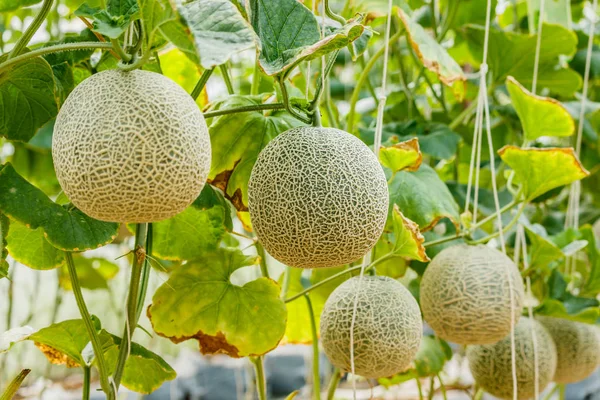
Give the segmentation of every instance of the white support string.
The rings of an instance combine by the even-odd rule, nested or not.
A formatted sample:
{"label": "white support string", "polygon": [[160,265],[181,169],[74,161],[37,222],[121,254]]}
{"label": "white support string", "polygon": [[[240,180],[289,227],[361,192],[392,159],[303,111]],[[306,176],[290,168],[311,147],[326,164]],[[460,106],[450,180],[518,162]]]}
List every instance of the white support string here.
{"label": "white support string", "polygon": [[[391,33],[391,23],[393,0],[388,0],[388,11],[385,36],[384,43],[385,41],[383,64],[382,81],[381,92],[378,97],[379,101],[377,112],[377,116],[373,151],[378,160],[379,158],[379,151],[381,146],[383,125],[383,116],[387,97],[386,96],[387,69],[389,57],[389,44]],[[351,370],[353,377],[352,383],[353,391],[353,399],[356,400],[356,381],[355,376],[354,341],[354,332],[358,303],[358,299],[365,269],[371,263],[371,251],[364,256],[360,272],[358,286],[354,300],[350,331],[350,356]]]}

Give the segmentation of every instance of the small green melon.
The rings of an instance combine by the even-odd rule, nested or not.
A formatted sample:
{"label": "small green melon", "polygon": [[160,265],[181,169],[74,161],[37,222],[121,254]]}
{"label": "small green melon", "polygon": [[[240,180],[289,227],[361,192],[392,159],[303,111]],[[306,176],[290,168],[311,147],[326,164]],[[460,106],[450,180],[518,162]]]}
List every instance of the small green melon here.
{"label": "small green melon", "polygon": [[[535,331],[537,341],[538,375],[539,390],[540,394],[552,380],[556,369],[557,361],[556,347],[549,333],[539,322],[523,317],[519,321],[514,330],[516,355],[517,385],[518,399],[523,400],[534,398],[535,392],[534,344],[531,331]],[[494,396],[504,399],[513,399],[513,388],[511,354],[511,339],[510,334],[495,344],[477,345],[467,346],[467,355],[470,369],[477,384]]]}
{"label": "small green melon", "polygon": [[[524,288],[520,274],[513,262],[502,252],[484,245],[472,246],[461,244],[443,249],[426,268],[420,287],[420,301],[425,321],[429,324],[438,336],[446,340],[461,344],[491,344],[503,339],[510,331],[512,313],[515,324],[520,317],[524,298]],[[510,281],[512,285],[512,302],[513,308],[511,314],[511,302]]]}
{"label": "small green melon", "polygon": [[422,321],[418,304],[410,292],[401,284],[392,278],[380,276],[364,276],[361,282],[360,277],[353,277],[336,288],[327,300],[321,315],[320,331],[323,349],[332,364],[344,371],[351,372],[350,333],[355,300],[358,297],[354,329],[354,348],[355,374],[370,378],[378,378],[390,376],[405,370],[409,365],[418,351],[422,335]]}
{"label": "small green melon", "polygon": [[538,317],[539,322],[543,324],[554,340],[557,350],[558,362],[556,372],[554,377],[554,381],[565,384],[577,382],[584,379],[593,373],[600,363],[600,342],[594,326],[579,322],[559,318],[547,317]]}

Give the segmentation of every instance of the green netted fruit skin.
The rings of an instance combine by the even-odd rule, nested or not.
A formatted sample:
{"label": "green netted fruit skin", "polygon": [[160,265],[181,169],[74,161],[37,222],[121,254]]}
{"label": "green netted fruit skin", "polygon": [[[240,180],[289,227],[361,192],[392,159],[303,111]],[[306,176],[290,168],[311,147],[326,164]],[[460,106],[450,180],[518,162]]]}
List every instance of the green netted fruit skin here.
{"label": "green netted fruit skin", "polygon": [[373,276],[353,277],[336,288],[326,302],[321,317],[320,330],[323,349],[332,364],[344,371],[351,372],[350,332],[356,295],[358,296],[354,330],[354,350],[355,374],[370,378],[380,378],[390,376],[405,370],[409,365],[418,351],[422,335],[422,321],[418,305],[411,293],[400,283],[388,277]]}
{"label": "green netted fruit skin", "polygon": [[[420,287],[420,300],[424,318],[438,336],[446,340],[465,345],[470,344],[490,344],[502,339],[510,332],[512,314],[516,325],[523,307],[524,289],[520,273],[512,261],[500,251],[483,245],[472,246],[461,244],[443,249],[431,262],[425,270]],[[512,313],[510,283],[512,283]]]}
{"label": "green netted fruit skin", "polygon": [[548,331],[554,340],[557,350],[558,362],[556,372],[554,376],[554,381],[564,384],[577,382],[586,378],[593,373],[600,363],[600,344],[597,333],[594,326],[579,322],[550,317],[538,317],[539,322],[541,322]]}
{"label": "green netted fruit skin", "polygon": [[[523,317],[515,327],[514,335],[515,339],[515,357],[517,373],[517,398],[521,400],[532,399],[535,395],[534,343],[532,333],[535,332],[537,345],[538,379],[540,394],[552,380],[556,369],[557,361],[556,347],[549,333],[539,322]],[[467,355],[470,369],[477,384],[494,396],[504,399],[513,399],[513,387],[511,353],[511,334],[494,344],[467,346]]]}
{"label": "green netted fruit skin", "polygon": [[205,183],[210,169],[211,149],[207,125],[201,112],[192,97],[173,81],[157,73],[140,70],[131,71],[109,70],[92,75],[76,87],[67,98],[56,119],[52,142],[52,154],[57,177],[64,192],[73,204],[90,216],[103,221],[140,223],[157,221],[169,218],[182,211],[196,199]]}
{"label": "green netted fruit skin", "polygon": [[259,239],[269,254],[281,262],[291,267],[310,268],[339,266],[359,259],[373,247],[383,231],[388,211],[389,198],[385,174],[377,159],[370,149],[356,137],[346,132],[333,128],[301,127],[286,131],[275,138],[261,152],[251,172],[248,189],[248,204],[252,225]]}

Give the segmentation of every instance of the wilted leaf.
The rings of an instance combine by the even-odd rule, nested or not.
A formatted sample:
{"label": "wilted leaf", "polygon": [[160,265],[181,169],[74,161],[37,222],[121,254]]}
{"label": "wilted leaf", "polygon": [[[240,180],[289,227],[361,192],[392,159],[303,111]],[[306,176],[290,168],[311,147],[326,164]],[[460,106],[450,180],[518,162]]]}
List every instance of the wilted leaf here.
{"label": "wilted leaf", "polygon": [[55,92],[55,83],[52,68],[43,58],[39,57],[12,66],[0,73],[0,136],[12,140],[27,142],[33,137],[38,129],[57,114],[58,108]]}
{"label": "wilted leaf", "polygon": [[390,198],[390,206],[396,204],[405,217],[417,223],[421,231],[426,231],[433,228],[442,218],[449,218],[457,227],[460,221],[459,208],[448,188],[433,169],[424,163],[417,172],[400,172],[395,175],[389,184]]}
{"label": "wilted leaf", "polygon": [[58,249],[69,251],[82,251],[100,247],[113,241],[117,235],[119,224],[99,221],[89,217],[73,206],[61,206],[53,202],[41,191],[33,186],[19,175],[10,164],[0,165],[0,211],[11,218],[24,224],[31,229],[43,228],[47,240]]}
{"label": "wilted leaf", "polygon": [[[299,121],[286,112],[277,112],[267,116],[262,112],[247,112],[221,116],[213,119],[210,126],[212,153],[211,171],[209,175],[209,182],[223,191],[226,197],[231,200],[238,211],[247,211],[248,200],[247,195],[248,182],[252,168],[261,150],[277,135],[287,130],[300,125]],[[262,96],[248,96],[232,95],[226,100],[213,105],[212,110],[224,109],[262,104]]]}
{"label": "wilted leaf", "polygon": [[534,95],[517,82],[514,78],[509,76],[507,79],[507,88],[516,111],[522,124],[524,135],[526,140],[534,140],[543,136],[551,136],[560,137],[569,136],[573,134],[575,130],[575,124],[573,119],[565,107],[559,102],[551,98]]}
{"label": "wilted leaf", "polygon": [[[130,354],[125,364],[122,379],[122,383],[126,388],[139,393],[149,394],[156,390],[165,382],[175,379],[177,375],[170,365],[164,361],[161,357],[132,341]],[[99,337],[106,361],[109,368],[108,374],[112,374],[117,363],[121,338],[102,330],[99,335]]]}
{"label": "wilted leaf", "polygon": [[397,205],[394,203],[393,210],[393,224],[395,240],[394,249],[394,253],[412,260],[417,260],[423,262],[431,261],[430,260],[426,253],[426,249],[422,246],[425,240],[416,223],[406,218],[400,211]]}
{"label": "wilted leaf", "polygon": [[7,352],[14,344],[28,339],[30,335],[36,331],[32,327],[28,326],[24,326],[11,329],[6,331],[0,335],[0,354]]}
{"label": "wilted leaf", "polygon": [[514,170],[516,179],[515,183],[521,184],[525,198],[531,200],[553,189],[587,177],[589,173],[580,163],[572,148],[524,148],[508,145],[499,150],[498,153],[504,162]]}
{"label": "wilted leaf", "polygon": [[277,283],[267,278],[259,278],[240,287],[230,283],[230,276],[238,269],[257,264],[257,257],[246,256],[240,250],[229,248],[217,248],[202,259],[187,263],[175,269],[166,283],[157,290],[148,311],[148,315],[156,332],[176,343],[191,339],[199,340],[202,354],[212,354],[223,353],[233,357],[243,357],[251,355],[262,355],[276,347],[285,332],[286,320],[286,312],[285,305],[279,298],[280,289]]}
{"label": "wilted leaf", "polygon": [[56,268],[64,264],[64,252],[51,245],[44,236],[43,228],[31,229],[16,220],[11,222],[9,234],[7,238],[8,244],[7,248],[11,256],[17,261],[31,268],[39,270],[47,270]]}
{"label": "wilted leaf", "polygon": [[402,9],[398,8],[398,14],[406,30],[412,48],[425,67],[437,74],[441,82],[452,88],[455,95],[461,101],[465,91],[465,84],[466,78],[457,62],[450,56],[444,47],[443,47],[417,23],[413,21]]}
{"label": "wilted leaf", "polygon": [[403,142],[398,143],[388,147],[381,147],[379,153],[380,162],[385,167],[389,168],[394,173],[404,170],[409,171],[415,171],[419,169],[422,161],[422,155],[419,148],[419,142],[417,138],[413,138]]}

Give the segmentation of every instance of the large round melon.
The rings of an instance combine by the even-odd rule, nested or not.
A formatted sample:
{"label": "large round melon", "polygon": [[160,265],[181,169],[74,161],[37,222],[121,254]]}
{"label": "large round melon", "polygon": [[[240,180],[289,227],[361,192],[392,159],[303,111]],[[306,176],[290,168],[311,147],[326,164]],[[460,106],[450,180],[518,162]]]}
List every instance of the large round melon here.
{"label": "large round melon", "polygon": [[[534,350],[532,332],[534,328],[537,342],[538,374],[538,381],[540,394],[551,381],[555,373],[557,362],[557,357],[555,345],[549,333],[539,322],[524,317],[519,320],[514,332],[515,338],[518,400],[532,399],[535,395],[535,383]],[[467,355],[470,369],[477,384],[492,395],[504,399],[513,399],[513,388],[511,356],[511,340],[510,334],[495,344],[467,346]]]}
{"label": "large round melon", "polygon": [[562,384],[577,382],[584,379],[593,373],[600,363],[600,343],[594,326],[578,322],[558,318],[548,317],[538,317],[539,322],[543,324],[554,340],[557,350],[558,362],[556,372],[554,376],[554,381]]}
{"label": "large round melon", "polygon": [[518,321],[523,305],[524,289],[520,274],[513,262],[504,253],[484,245],[472,246],[461,244],[442,250],[427,267],[423,276],[420,288],[420,300],[424,318],[438,336],[446,340],[461,344],[487,344],[496,342],[504,337],[510,332],[511,320],[511,293],[509,283],[512,283],[512,295],[514,323]]}
{"label": "large round melon", "polygon": [[286,265],[303,268],[328,267],[337,266],[357,260],[369,251],[375,244],[383,230],[388,210],[389,197],[385,175],[377,159],[367,146],[357,138],[343,131],[330,128],[300,127],[286,131],[270,142],[260,154],[250,176],[248,192],[248,202],[252,225],[260,241],[272,256]]}
{"label": "large round melon", "polygon": [[182,211],[197,198],[208,176],[211,157],[210,140],[206,123],[195,101],[177,84],[160,74],[139,70],[128,72],[109,70],[91,76],[76,87],[68,97],[57,116],[53,137],[52,152],[56,173],[62,188],[73,204],[90,216],[100,220],[116,222],[151,222],[169,218]]}
{"label": "large round melon", "polygon": [[351,372],[350,333],[355,300],[358,295],[358,299],[354,329],[354,350],[355,374],[370,378],[379,378],[393,375],[406,369],[418,351],[422,335],[422,320],[417,302],[408,290],[400,283],[388,277],[372,276],[364,276],[359,284],[360,277],[352,278],[337,287],[328,298],[321,315],[320,330],[323,349],[333,365],[347,372]]}

